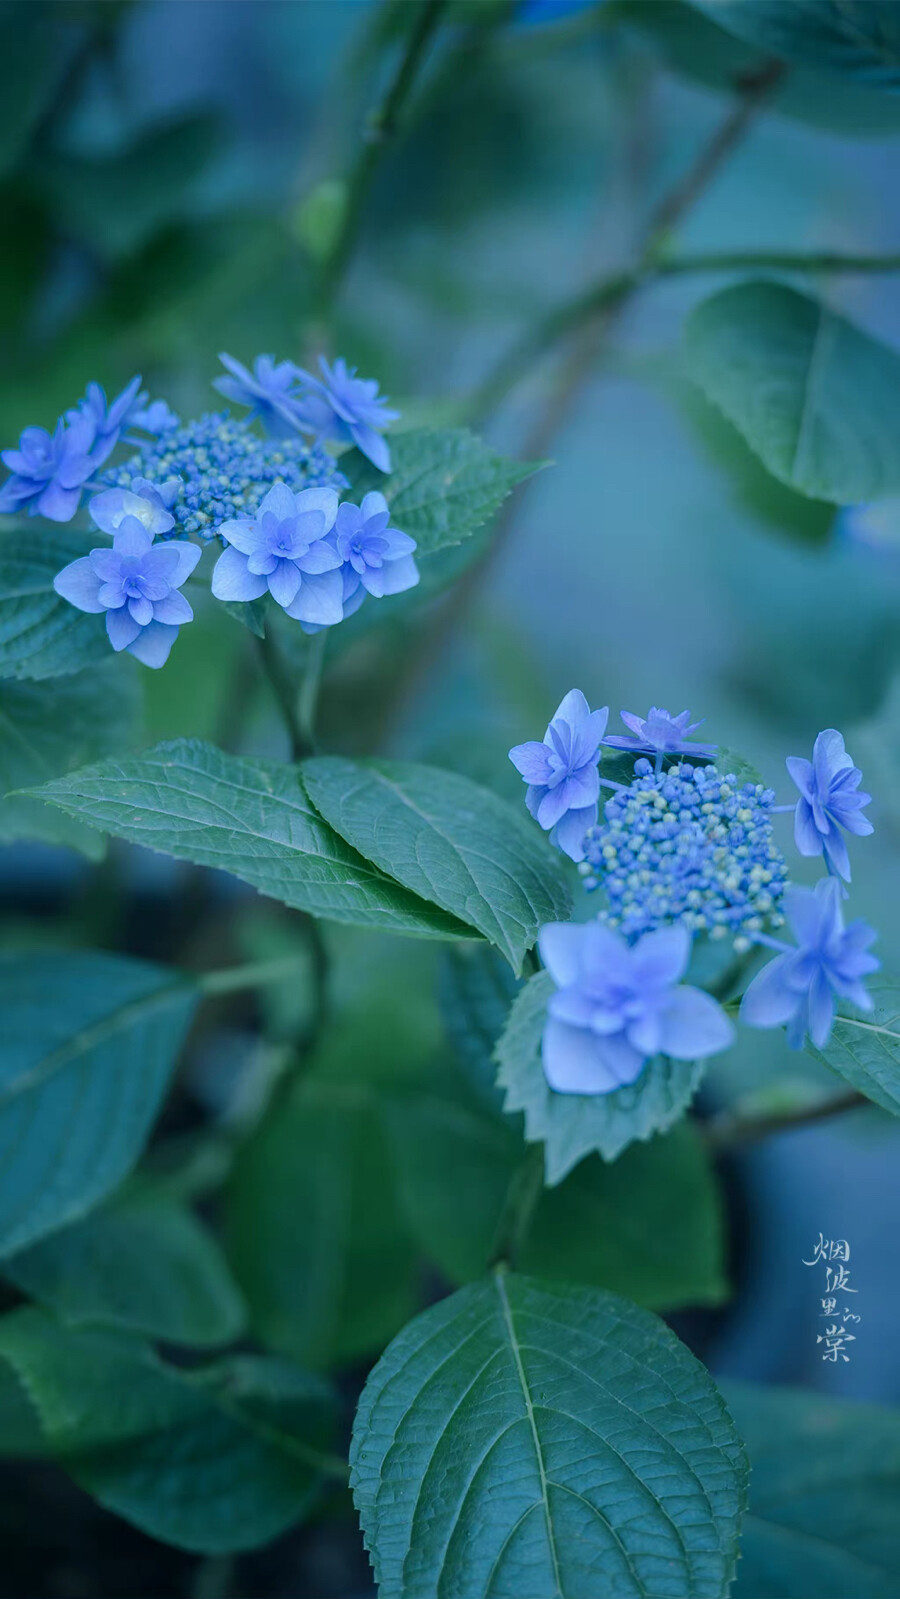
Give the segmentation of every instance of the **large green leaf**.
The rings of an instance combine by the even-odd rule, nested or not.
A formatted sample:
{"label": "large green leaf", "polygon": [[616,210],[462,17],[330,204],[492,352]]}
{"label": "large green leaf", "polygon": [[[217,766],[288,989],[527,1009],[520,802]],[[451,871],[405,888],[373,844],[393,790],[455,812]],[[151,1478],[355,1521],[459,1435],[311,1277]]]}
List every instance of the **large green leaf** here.
{"label": "large green leaf", "polygon": [[96,832],[51,806],[9,791],[35,786],[129,744],[134,737],[140,700],[139,687],[133,661],[110,660],[79,674],[48,684],[0,681],[0,844],[23,838],[69,844],[95,859],[103,855],[104,845]]}
{"label": "large green leaf", "polygon": [[2,1276],[69,1325],[109,1325],[137,1331],[167,1343],[211,1347],[230,1342],[242,1332],[246,1311],[214,1237],[182,1204],[143,1187],[121,1197],[2,1263]]}
{"label": "large green leaf", "polygon": [[241,1151],[226,1191],[226,1232],[229,1260],[248,1302],[254,1329],[267,1344],[316,1368],[342,1364],[376,1353],[412,1313],[416,1304],[415,1249],[398,1204],[375,1093],[363,1083],[329,1081],[312,1075],[279,1104]]}
{"label": "large green leaf", "polygon": [[70,562],[87,554],[98,542],[98,534],[80,533],[66,527],[23,526],[0,529],[0,678],[39,679],[71,674],[90,664],[109,660],[110,648],[102,616],[82,613],[55,593],[52,579]]}
{"label": "large green leaf", "polygon": [[143,962],[105,954],[45,953],[0,957],[0,1015],[3,1019],[4,1048],[0,1056],[0,1256],[7,1256],[85,1214],[121,1181],[138,1157],[163,1099],[196,1003],[196,988],[164,969]]}
{"label": "large green leaf", "polygon": [[440,983],[440,1002],[447,1035],[466,1078],[484,1104],[502,1109],[503,1095],[496,1085],[495,1046],[506,1024],[511,1006],[520,986],[508,965],[493,948],[480,945],[459,945],[446,950],[441,964]]}
{"label": "large green leaf", "polygon": [[62,1329],[40,1310],[19,1310],[0,1320],[0,1355],[16,1372],[37,1409],[49,1447],[73,1478],[102,1504],[154,1537],[188,1550],[214,1554],[252,1548],[278,1535],[310,1510],[321,1482],[321,1445],[330,1430],[331,1396],[319,1381],[282,1361],[242,1355],[190,1373],[164,1364],[141,1342],[121,1333]]}
{"label": "large green leaf", "polygon": [[885,974],[879,974],[867,981],[867,988],[874,1002],[873,1012],[859,1012],[845,1006],[846,1014],[837,1015],[829,1042],[820,1051],[808,1043],[808,1051],[877,1104],[896,1115],[900,1115],[900,986],[895,979]]}
{"label": "large green leaf", "polygon": [[178,740],[130,757],[102,762],[43,786],[34,793],[94,827],[187,861],[226,870],[273,898],[316,915],[393,932],[450,938],[472,936],[469,927],[410,893],[363,858],[326,824],[305,795],[297,767],[229,755],[198,741]]}
{"label": "large green leaf", "polygon": [[372,1371],[360,1401],[351,1450],[352,1486],[382,1599],[431,1599],[440,1592],[458,1599],[584,1599],[603,1592],[625,1599],[723,1599],[734,1571],[747,1476],[745,1455],[728,1413],[707,1372],[658,1320],[617,1297],[586,1288],[557,1286],[500,1272],[484,1283],[461,1290],[408,1325]]}
{"label": "large green leaf", "polygon": [[648,1061],[636,1082],[605,1095],[572,1095],[551,1090],[544,1074],[540,1051],[547,1004],[554,985],[549,973],[537,973],[516,999],[505,1031],[497,1047],[498,1082],[505,1091],[505,1110],[524,1112],[527,1140],[544,1142],[547,1180],[551,1185],[560,1181],[585,1156],[597,1150],[605,1160],[612,1161],[631,1143],[667,1129],[684,1114],[704,1073],[706,1062],[679,1062],[659,1055]]}
{"label": "large green leaf", "polygon": [[517,971],[543,923],[567,918],[572,904],[563,863],[525,815],[484,788],[453,773],[410,762],[354,762],[343,758],[319,757],[303,762],[303,779],[314,803],[337,832],[365,856],[408,888],[473,927],[501,950]]}
{"label": "large green leaf", "polygon": [[900,459],[892,420],[900,408],[900,357],[821,303],[780,283],[753,280],[728,288],[701,303],[687,320],[686,343],[689,373],[734,424],[773,475],[806,496],[839,503],[877,499],[900,491]]}
{"label": "large green leaf", "polygon": [[746,1444],[752,1465],[750,1506],[744,1522],[739,1569],[732,1599],[810,1599],[811,1595],[851,1596],[855,1599],[894,1599],[900,1587],[900,1519],[896,1513],[900,1490],[900,1412],[896,1410],[838,1400],[813,1393],[730,1382],[724,1385],[725,1397]]}
{"label": "large green leaf", "polygon": [[785,0],[691,0],[696,7],[739,38],[802,67],[833,72],[876,88],[900,90],[900,16],[894,4],[875,4],[868,0]]}
{"label": "large green leaf", "polygon": [[353,499],[373,489],[381,491],[390,504],[393,522],[417,541],[417,557],[423,557],[466,540],[494,514],[514,487],[538,470],[537,464],[516,462],[500,456],[491,447],[465,429],[417,429],[390,435],[392,471],[385,477],[356,451],[342,457],[341,467],[348,477]]}
{"label": "large green leaf", "polygon": [[[654,1310],[720,1301],[724,1295],[723,1238],[719,1201],[709,1158],[693,1128],[683,1124],[664,1138],[631,1148],[613,1165],[593,1156],[582,1162],[561,1185],[542,1193],[517,1260],[523,1271],[552,1280],[575,1281],[610,1289]],[[481,1276],[492,1254],[504,1205],[523,1158],[521,1138],[514,1128],[477,1104],[434,1093],[399,1096],[387,1110],[396,1167],[409,1224],[427,1257],[455,1284]]]}

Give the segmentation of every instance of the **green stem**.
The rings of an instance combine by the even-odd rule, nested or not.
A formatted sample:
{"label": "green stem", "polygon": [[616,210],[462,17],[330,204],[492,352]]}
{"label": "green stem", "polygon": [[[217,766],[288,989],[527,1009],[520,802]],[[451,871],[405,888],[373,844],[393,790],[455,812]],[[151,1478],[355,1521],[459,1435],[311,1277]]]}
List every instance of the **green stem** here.
{"label": "green stem", "polygon": [[900,254],[862,255],[824,251],[802,252],[770,250],[744,250],[740,251],[718,251],[659,255],[652,264],[651,275],[664,276],[742,270],[770,270],[808,274],[890,274],[900,271]]}
{"label": "green stem", "polygon": [[309,751],[315,752],[317,747],[315,732],[316,713],[323,672],[328,633],[324,628],[320,633],[309,637],[307,663],[301,682],[298,703],[298,714],[299,724]]}
{"label": "green stem", "polygon": [[298,691],[274,636],[268,625],[264,638],[256,637],[256,645],[263,671],[272,689],[275,700],[288,734],[293,760],[300,760],[314,752],[299,717]]}
{"label": "green stem", "polygon": [[545,1165],[543,1144],[538,1143],[529,1145],[510,1182],[504,1205],[496,1231],[488,1265],[491,1270],[499,1265],[514,1266],[524,1244],[545,1183]]}
{"label": "green stem", "polygon": [[[209,997],[216,997],[279,982],[295,974],[299,965],[305,964],[306,956],[292,955],[243,964],[237,966],[199,974],[196,980],[203,993]],[[309,918],[313,926],[317,925]]]}
{"label": "green stem", "polygon": [[448,0],[418,0],[412,25],[397,69],[380,104],[371,114],[366,125],[363,142],[347,182],[347,191],[341,225],[321,269],[315,308],[320,318],[327,314],[342,280],[358,233],[374,177],[384,151],[397,132],[406,105],[428,47],[441,19]]}
{"label": "green stem", "polygon": [[806,1105],[754,1116],[743,1116],[733,1113],[722,1113],[703,1125],[702,1136],[709,1148],[718,1153],[728,1151],[779,1133],[809,1126],[862,1107],[871,1103],[865,1095],[856,1090],[846,1090],[828,1098]]}

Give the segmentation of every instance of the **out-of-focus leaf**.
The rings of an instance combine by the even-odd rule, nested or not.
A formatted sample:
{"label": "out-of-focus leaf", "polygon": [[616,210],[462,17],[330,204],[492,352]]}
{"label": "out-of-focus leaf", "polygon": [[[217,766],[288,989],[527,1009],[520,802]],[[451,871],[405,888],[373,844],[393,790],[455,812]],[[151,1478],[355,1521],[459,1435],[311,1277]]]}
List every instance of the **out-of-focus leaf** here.
{"label": "out-of-focus leaf", "polygon": [[246,1312],[217,1243],[188,1209],[161,1194],[142,1187],[115,1200],[2,1263],[2,1275],[69,1325],[107,1325],[135,1331],[167,1343],[211,1347],[229,1342],[242,1332]]}
{"label": "out-of-focus leaf", "polygon": [[894,1599],[900,1580],[900,1525],[896,1512],[900,1483],[900,1411],[834,1399],[818,1393],[729,1382],[723,1385],[724,1396],[747,1447],[751,1463],[750,1506],[744,1522],[734,1599],[807,1599],[810,1594],[853,1595],[855,1599]]}
{"label": "out-of-focus leaf", "polygon": [[0,1355],[21,1379],[37,1409],[49,1449],[79,1485],[104,1505],[151,1536],[182,1549],[214,1554],[253,1548],[272,1539],[308,1513],[321,1487],[322,1446],[330,1437],[333,1409],[330,1391],[317,1380],[284,1361],[241,1355],[189,1373],[164,1364],[142,1342],[119,1332],[63,1329],[38,1309],[18,1310],[0,1320]]}
{"label": "out-of-focus leaf", "polygon": [[604,1095],[580,1095],[557,1093],[548,1086],[540,1054],[547,1003],[554,986],[549,973],[541,972],[532,977],[516,1000],[506,1029],[497,1047],[498,1082],[505,1091],[507,1111],[524,1111],[527,1140],[545,1143],[547,1182],[558,1184],[583,1157],[595,1151],[611,1162],[630,1144],[666,1130],[684,1114],[705,1072],[706,1062],[679,1062],[660,1055],[648,1060],[636,1082]]}
{"label": "out-of-focus leaf", "polygon": [[0,10],[0,176],[5,176],[23,153],[36,126],[52,106],[57,91],[71,61],[83,42],[84,29],[76,15],[67,20],[61,9],[28,3],[11,3],[7,1]]}
{"label": "out-of-focus leaf", "polygon": [[561,1286],[499,1271],[490,1280],[461,1290],[414,1320],[393,1342],[367,1380],[358,1408],[351,1451],[351,1485],[382,1599],[452,1593],[459,1599],[482,1599],[489,1593],[552,1599],[607,1593],[621,1599],[722,1599],[737,1564],[740,1518],[746,1502],[748,1463],[734,1425],[708,1373],[660,1321],[622,1299],[585,1287]]}
{"label": "out-of-focus leaf", "polygon": [[335,757],[315,757],[303,763],[304,782],[316,806],[340,836],[408,888],[474,928],[503,952],[516,972],[544,923],[566,918],[572,908],[567,875],[556,854],[521,813],[485,789],[456,774],[410,762],[357,762]]}
{"label": "out-of-focus leaf", "polygon": [[71,845],[95,860],[103,855],[105,845],[96,833],[55,808],[9,791],[35,786],[72,770],[93,759],[127,747],[136,737],[140,693],[134,661],[118,658],[52,683],[0,681],[0,844],[24,838]]}
{"label": "out-of-focus leaf", "polygon": [[167,1088],[196,1003],[194,985],[160,967],[114,955],[60,952],[0,957],[0,1014],[3,1018],[4,1047],[0,1059],[0,1256],[8,1256],[85,1214],[116,1187],[137,1160]]}
{"label": "out-of-focus leaf", "polygon": [[870,4],[870,0],[778,0],[690,0],[693,5],[729,31],[774,56],[782,57],[803,67],[830,72],[862,82],[873,88],[900,90],[900,16],[893,5]]}
{"label": "out-of-focus leaf", "polygon": [[892,419],[900,407],[900,357],[821,303],[780,283],[759,280],[739,283],[700,303],[686,323],[686,351],[690,375],[737,428],[771,473],[789,486],[813,498],[844,504],[887,496],[900,490],[900,461]]}

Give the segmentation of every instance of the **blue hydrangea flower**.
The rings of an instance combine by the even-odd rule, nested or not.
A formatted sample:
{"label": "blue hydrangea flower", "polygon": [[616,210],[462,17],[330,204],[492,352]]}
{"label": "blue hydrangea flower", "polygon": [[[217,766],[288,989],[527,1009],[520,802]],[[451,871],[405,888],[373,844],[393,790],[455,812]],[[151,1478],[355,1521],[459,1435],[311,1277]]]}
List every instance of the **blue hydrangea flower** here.
{"label": "blue hydrangea flower", "polygon": [[165,663],[182,624],[191,621],[194,613],[188,601],[179,591],[201,556],[200,547],[184,542],[154,543],[153,524],[168,514],[149,505],[137,516],[130,507],[136,497],[116,490],[97,499],[106,503],[90,507],[99,525],[113,532],[113,547],[98,548],[64,568],[54,580],[55,591],[81,611],[106,614],[106,629],[114,651],[127,650],[149,667],[158,668]]}
{"label": "blue hydrangea flower", "polygon": [[40,515],[57,522],[68,522],[78,510],[84,487],[114,448],[115,440],[97,440],[96,422],[89,414],[73,413],[72,420],[60,419],[53,434],[40,427],[28,427],[22,432],[18,450],[3,450],[1,458],[12,474],[0,489],[0,512],[16,512],[27,506],[30,515]]}
{"label": "blue hydrangea flower", "polygon": [[741,1019],[753,1027],[769,1028],[786,1025],[788,1042],[792,1048],[801,1048],[808,1032],[815,1046],[823,1048],[831,1034],[838,997],[865,1011],[872,1010],[872,1001],[861,979],[879,969],[880,961],[867,952],[877,933],[861,919],[843,926],[841,886],[836,878],[824,878],[812,889],[790,886],[784,897],[785,912],[796,939],[796,947],[765,940],[782,951],[757,974],[744,993],[740,1011]]}
{"label": "blue hydrangea flower", "polygon": [[836,514],[832,529],[834,538],[873,549],[894,552],[900,544],[900,497],[895,496],[883,500],[842,507]]}
{"label": "blue hydrangea flower", "polygon": [[250,418],[259,417],[269,437],[284,438],[293,435],[302,423],[302,413],[296,397],[299,377],[299,369],[290,360],[276,363],[273,356],[261,355],[256,358],[253,372],[225,352],[218,357],[230,375],[214,379],[213,386],[228,399],[250,408]]}
{"label": "blue hydrangea flower", "polygon": [[355,368],[349,369],[343,359],[337,359],[331,368],[324,358],[320,358],[321,380],[301,369],[297,369],[299,377],[306,386],[300,396],[301,427],[314,433],[318,439],[353,444],[382,472],[391,472],[390,448],[380,434],[390,422],[398,419],[399,413],[388,408],[387,400],[379,395],[377,381],[357,378]]}
{"label": "blue hydrangea flower", "polygon": [[255,517],[228,521],[217,530],[229,544],[216,564],[212,581],[212,594],[226,601],[250,601],[268,592],[290,617],[309,623],[329,625],[342,620],[343,583],[340,569],[343,561],[333,542],[325,537],[335,525],[339,497],[332,489],[306,489],[295,495],[285,484],[278,483],[264,498]]}
{"label": "blue hydrangea flower", "polygon": [[730,937],[742,951],[764,926],[780,925],[779,906],[788,871],[775,842],[772,821],[774,792],[757,783],[740,784],[733,775],[720,773],[715,766],[676,765],[657,774],[647,759],[638,760],[632,785],[617,792],[605,803],[603,821],[589,833],[584,847],[591,872],[585,886],[604,889],[608,908],[602,918],[630,938],[671,922],[716,938]]}
{"label": "blue hydrangea flower", "polygon": [[714,745],[703,745],[688,741],[690,736],[703,722],[690,723],[690,712],[684,711],[673,718],[665,708],[651,707],[646,719],[625,711],[620,712],[621,720],[632,730],[630,735],[609,735],[603,741],[608,747],[655,754],[660,765],[663,756],[686,755],[690,757],[714,756],[718,747]]}
{"label": "blue hydrangea flower", "polygon": [[348,600],[360,589],[376,598],[403,592],[419,583],[419,573],[413,557],[417,541],[390,525],[390,513],[387,502],[381,493],[374,491],[365,496],[360,507],[346,502],[338,508],[334,537],[348,580]]}
{"label": "blue hydrangea flower", "polygon": [[583,860],[585,836],[597,820],[600,782],[598,768],[600,748],[609,715],[608,706],[591,713],[585,696],[578,690],[572,690],[564,697],[546,730],[543,741],[530,741],[510,749],[509,758],[528,785],[526,803],[531,814],[545,831],[550,831],[551,842],[575,861]]}
{"label": "blue hydrangea flower", "polygon": [[89,383],[85,396],[75,408],[66,413],[67,419],[72,423],[80,416],[87,416],[94,422],[97,446],[108,446],[107,454],[111,452],[120,437],[122,430],[133,418],[132,412],[137,408],[141,380],[140,376],[135,376],[115,400],[108,405],[105,392],[98,383]]}
{"label": "blue hydrangea flower", "polygon": [[681,983],[690,959],[691,939],[686,929],[677,926],[646,934],[633,945],[609,928],[595,922],[545,925],[539,936],[540,955],[558,988],[550,999],[542,1043],[543,1066],[550,1088],[562,1093],[604,1094],[637,1080],[647,1059],[660,1053],[679,1060],[693,1060],[718,1053],[732,1042],[735,1030],[719,1004],[705,991]]}
{"label": "blue hydrangea flower", "polygon": [[136,478],[161,486],[179,478],[183,490],[172,506],[177,532],[211,539],[222,522],[253,516],[268,489],[278,480],[297,490],[309,487],[346,488],[346,479],[326,451],[317,446],[311,448],[298,435],[286,440],[262,439],[247,421],[236,421],[221,413],[206,415],[143,443],[132,457],[121,466],[104,471],[101,481],[111,486],[130,488]]}
{"label": "blue hydrangea flower", "polygon": [[165,400],[160,399],[150,402],[147,394],[140,394],[127,418],[128,425],[155,436],[159,436],[180,426],[180,417],[172,411]]}
{"label": "blue hydrangea flower", "polygon": [[136,480],[131,490],[110,488],[93,497],[88,508],[92,519],[99,529],[114,536],[126,518],[137,519],[153,538],[167,534],[175,526],[167,495],[158,492],[156,486]]}
{"label": "blue hydrangea flower", "polygon": [[874,832],[872,824],[860,812],[871,802],[871,795],[858,790],[863,775],[846,752],[842,735],[836,729],[825,729],[816,737],[812,762],[800,757],[789,757],[786,762],[787,769],[801,796],[795,807],[795,840],[799,852],[808,858],[824,854],[828,867],[849,882],[851,874],[848,852],[840,828],[860,837]]}

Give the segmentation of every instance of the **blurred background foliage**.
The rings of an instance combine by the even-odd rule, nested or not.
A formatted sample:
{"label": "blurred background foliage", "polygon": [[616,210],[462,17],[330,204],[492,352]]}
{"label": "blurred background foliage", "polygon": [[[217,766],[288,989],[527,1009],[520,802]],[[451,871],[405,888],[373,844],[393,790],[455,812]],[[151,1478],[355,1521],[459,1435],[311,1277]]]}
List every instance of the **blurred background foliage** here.
{"label": "blurred background foliage", "polygon": [[[381,381],[409,422],[474,418],[480,389],[503,355],[555,306],[628,261],[652,211],[724,117],[736,89],[768,60],[767,40],[739,38],[684,0],[621,0],[527,16],[506,0],[458,0],[377,175],[348,274],[328,320],[316,296],[366,112],[387,80],[410,8],[361,0],[8,0],[0,8],[0,436],[8,445],[29,422],[50,426],[94,378],[114,393],[137,371],[184,416],[212,408],[217,352],[298,358],[329,347]],[[783,758],[836,724],[871,777],[876,835],[854,854],[854,911],[879,926],[885,964],[900,960],[899,542],[871,546],[841,534],[833,509],[777,483],[687,377],[680,334],[689,309],[726,277],[666,278],[636,296],[602,342],[588,326],[538,360],[478,423],[510,455],[554,458],[502,515],[491,562],[453,598],[349,628],[335,649],[320,722],[330,749],[387,749],[449,765],[518,798],[508,745],[539,733],[563,692],[577,682],[592,702],[642,711],[653,701],[706,716],[709,736],[745,753],[774,784],[784,784]],[[311,1079],[286,1102],[284,1122],[243,1149],[223,1220],[230,1263],[270,1342],[316,1366],[360,1362],[375,1352],[429,1290],[415,1234],[398,1214],[429,1215],[432,1246],[445,1227],[423,1172],[390,1155],[458,1136],[462,1172],[485,1171],[479,1077],[448,1066],[440,1019],[439,956],[428,947],[333,932],[335,1028]],[[894,1336],[900,1309],[900,1243],[882,1219],[896,1187],[897,1132],[872,1108],[836,1125],[786,1135],[733,1161],[726,1174],[731,1304],[675,1323],[717,1375],[802,1383],[880,1401],[900,1398]],[[793,66],[677,232],[680,249],[896,251],[900,95],[822,64]],[[117,847],[97,866],[72,851],[87,839],[68,835],[0,853],[4,946],[90,944],[203,967],[295,948],[290,916],[228,883]],[[192,1036],[181,1088],[148,1161],[154,1178],[201,1202],[310,1015],[306,988],[295,983],[251,1001],[230,1000]],[[144,1593],[225,1593],[228,1575],[160,1549],[59,1485],[17,1469],[1,1499],[0,1534],[11,1555],[1,1591],[60,1597],[129,1591],[137,1561]],[[109,727],[84,732],[90,753],[189,733],[253,753],[284,753],[241,630],[211,604],[183,634],[166,672],[130,676],[118,660]],[[337,1501],[324,1525],[245,1562],[248,1592],[327,1596],[365,1590],[366,1572]],[[823,1369],[812,1338],[813,1289],[799,1262],[820,1230],[851,1237],[860,1285],[865,1359]],[[817,1068],[768,1035],[751,1035],[717,1075],[719,1102],[814,1092]],[[889,343],[900,344],[900,303],[892,277],[824,277],[817,292]],[[328,1215],[354,1252],[345,1283],[326,1279],[322,1236],[294,1232],[317,1169],[352,1174]],[[713,1235],[691,1299],[722,1307],[722,1245]],[[450,1237],[427,1269],[461,1281],[470,1269]],[[441,1091],[422,1105],[403,1096],[432,1060]],[[25,1495],[40,1507],[41,1574],[29,1555]],[[193,1160],[193,1129],[212,1118],[222,1145]],[[252,1217],[270,1229],[271,1256],[259,1260]],[[373,1132],[370,1085],[391,1089]],[[508,1157],[487,1139],[488,1178]],[[314,1283],[314,1302],[291,1299],[299,1281]]]}

